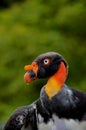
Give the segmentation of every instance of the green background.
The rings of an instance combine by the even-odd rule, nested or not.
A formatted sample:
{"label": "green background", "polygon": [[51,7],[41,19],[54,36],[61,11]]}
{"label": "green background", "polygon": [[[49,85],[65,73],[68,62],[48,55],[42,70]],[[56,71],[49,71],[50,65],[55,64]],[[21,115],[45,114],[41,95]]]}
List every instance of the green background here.
{"label": "green background", "polygon": [[49,0],[29,0],[20,2],[9,0],[7,1],[4,0],[4,4],[6,2],[6,5],[1,6],[0,11],[0,122],[2,123],[6,122],[10,115],[17,107],[29,104],[38,98],[41,87],[46,83],[46,80],[38,80],[34,82],[27,86],[24,81],[23,78],[25,72],[24,70],[24,66],[31,63],[39,54],[51,51],[55,51],[63,55],[64,58],[68,61],[69,67],[69,74],[66,82],[68,85],[78,89],[85,92],[86,90],[86,4],[85,0]]}

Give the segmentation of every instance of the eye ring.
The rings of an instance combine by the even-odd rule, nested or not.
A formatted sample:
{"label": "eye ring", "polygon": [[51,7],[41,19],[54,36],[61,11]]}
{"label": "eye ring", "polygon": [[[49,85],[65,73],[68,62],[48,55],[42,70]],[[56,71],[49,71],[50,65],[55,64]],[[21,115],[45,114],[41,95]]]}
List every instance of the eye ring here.
{"label": "eye ring", "polygon": [[45,65],[49,65],[50,63],[50,59],[49,58],[45,58],[43,61],[44,66]]}

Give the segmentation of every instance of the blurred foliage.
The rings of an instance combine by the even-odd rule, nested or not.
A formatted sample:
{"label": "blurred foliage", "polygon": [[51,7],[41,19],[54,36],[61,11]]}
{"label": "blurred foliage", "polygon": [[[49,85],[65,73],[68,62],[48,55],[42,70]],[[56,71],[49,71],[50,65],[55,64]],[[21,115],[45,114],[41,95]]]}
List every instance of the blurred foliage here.
{"label": "blurred foliage", "polygon": [[24,1],[26,0],[0,0],[0,9],[4,9],[9,7],[13,4],[15,3],[19,3]]}
{"label": "blurred foliage", "polygon": [[25,83],[24,84],[23,76],[25,72],[23,68],[24,68],[24,65],[29,64],[33,61],[35,57],[42,53],[50,51],[54,51],[58,52],[63,55],[66,60],[68,61],[69,67],[69,73],[68,78],[66,83],[74,87],[83,91],[86,91],[86,55],[86,1],[82,0],[57,0],[33,0],[29,1],[27,0],[27,1],[20,3],[13,4],[10,8],[4,9],[0,11],[0,67],[0,90],[1,88],[0,95],[0,120],[4,122],[5,121],[6,121],[9,116],[13,111],[15,109],[20,106],[29,104],[38,98],[41,87],[46,83],[46,80],[41,80],[35,81],[27,87]]}

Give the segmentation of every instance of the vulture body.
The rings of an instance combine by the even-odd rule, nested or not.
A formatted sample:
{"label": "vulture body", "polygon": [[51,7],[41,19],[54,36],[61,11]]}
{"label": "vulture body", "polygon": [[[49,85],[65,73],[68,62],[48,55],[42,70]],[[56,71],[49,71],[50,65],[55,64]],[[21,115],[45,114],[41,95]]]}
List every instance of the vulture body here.
{"label": "vulture body", "polygon": [[[66,60],[59,54],[55,52],[49,52],[39,56],[33,61],[31,65],[27,65],[25,66],[25,70],[27,71],[24,76],[24,79],[26,83],[29,83],[37,79],[38,78],[48,78],[48,80],[41,90],[40,94],[40,98],[30,105],[19,108],[13,113],[7,122],[4,128],[4,130],[40,130],[40,126],[41,122],[48,124],[50,121],[52,125],[52,130],[58,130],[59,126],[58,121],[57,121],[59,116],[60,119],[72,119],[82,121],[86,121],[86,93],[80,91],[66,85],[65,82],[68,72],[68,66]],[[61,130],[66,130],[65,125],[66,124],[62,123],[60,129]]]}

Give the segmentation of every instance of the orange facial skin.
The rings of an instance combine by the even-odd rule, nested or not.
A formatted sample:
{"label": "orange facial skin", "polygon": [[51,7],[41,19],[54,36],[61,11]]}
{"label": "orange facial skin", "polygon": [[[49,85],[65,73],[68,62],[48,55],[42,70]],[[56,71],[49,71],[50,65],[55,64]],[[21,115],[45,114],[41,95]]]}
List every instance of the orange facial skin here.
{"label": "orange facial skin", "polygon": [[23,68],[27,71],[29,72],[26,72],[24,76],[24,80],[26,83],[30,83],[37,78],[38,66],[36,62],[34,62],[30,65],[27,65]]}
{"label": "orange facial skin", "polygon": [[63,62],[61,62],[59,69],[54,75],[49,78],[47,84],[45,86],[45,90],[49,98],[51,99],[52,97],[53,96],[62,89],[62,87],[66,79],[67,75],[67,68],[66,70],[65,66]]}

